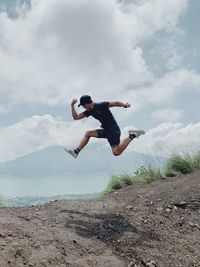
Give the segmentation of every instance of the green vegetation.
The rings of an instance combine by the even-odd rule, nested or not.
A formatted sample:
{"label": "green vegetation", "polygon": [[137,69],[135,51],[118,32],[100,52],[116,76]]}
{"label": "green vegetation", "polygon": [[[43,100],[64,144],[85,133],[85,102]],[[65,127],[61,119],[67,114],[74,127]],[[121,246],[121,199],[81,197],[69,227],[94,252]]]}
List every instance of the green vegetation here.
{"label": "green vegetation", "polygon": [[200,169],[200,152],[199,152],[195,154],[192,159],[192,164],[193,168],[198,169]]}
{"label": "green vegetation", "polygon": [[117,190],[129,185],[133,184],[135,182],[143,182],[147,183],[160,178],[163,178],[161,171],[158,169],[154,169],[150,166],[152,165],[146,166],[142,165],[133,175],[127,173],[116,175],[112,175],[110,180],[107,186],[103,192],[101,193],[104,195],[106,195],[113,190]]}
{"label": "green vegetation", "polygon": [[184,155],[184,156],[176,154],[174,155],[172,155],[170,159],[168,161],[165,167],[165,169],[166,173],[170,173],[170,172],[174,174],[177,173],[187,174],[191,172],[193,169],[192,158],[189,157],[189,155]]}
{"label": "green vegetation", "polygon": [[110,180],[107,186],[103,192],[101,194],[106,195],[113,190],[117,190],[129,185],[133,184],[135,182],[141,182],[146,183],[151,182],[154,180],[160,179],[168,177],[174,177],[178,175],[179,174],[187,174],[197,169],[200,169],[200,151],[192,156],[186,153],[182,155],[178,154],[174,154],[170,157],[165,165],[162,169],[156,169],[151,166],[151,164],[141,166],[133,175],[131,174],[123,173],[125,174],[116,175],[112,175]]}

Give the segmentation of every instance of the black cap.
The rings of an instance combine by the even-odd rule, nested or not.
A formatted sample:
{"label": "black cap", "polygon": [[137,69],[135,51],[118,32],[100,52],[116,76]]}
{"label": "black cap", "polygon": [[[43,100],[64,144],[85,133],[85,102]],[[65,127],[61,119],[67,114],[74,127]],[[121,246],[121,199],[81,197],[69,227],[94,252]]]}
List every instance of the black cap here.
{"label": "black cap", "polygon": [[82,104],[82,106],[86,104],[87,103],[91,103],[92,101],[91,97],[88,95],[83,95],[80,99],[80,104],[78,106],[79,108]]}

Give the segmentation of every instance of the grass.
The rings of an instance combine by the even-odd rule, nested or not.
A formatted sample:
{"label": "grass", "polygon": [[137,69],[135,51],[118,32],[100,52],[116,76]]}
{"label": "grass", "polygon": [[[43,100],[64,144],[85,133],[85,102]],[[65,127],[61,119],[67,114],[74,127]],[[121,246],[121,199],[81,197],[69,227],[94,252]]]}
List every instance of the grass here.
{"label": "grass", "polygon": [[181,155],[175,154],[171,156],[171,157],[168,161],[165,167],[166,173],[168,173],[170,172],[175,174],[176,173],[188,174],[188,173],[192,172],[193,168],[192,159],[189,155]]}
{"label": "grass", "polygon": [[154,180],[159,178],[163,178],[163,177],[159,169],[154,170],[149,164],[148,168],[147,166],[142,166],[132,175],[127,173],[116,175],[112,175],[110,180],[107,186],[103,192],[102,191],[103,196],[107,195],[110,192],[114,190],[118,190],[124,187],[132,184],[136,182],[143,182],[148,183]]}
{"label": "grass", "polygon": [[174,177],[178,175],[179,174],[183,174],[185,175],[194,171],[195,170],[200,169],[200,152],[195,153],[197,154],[192,155],[192,156],[187,153],[181,154],[172,154],[162,169],[157,168],[157,169],[152,167],[151,164],[141,166],[133,175],[131,174],[123,173],[125,174],[116,175],[112,175],[110,180],[107,186],[103,192],[102,193],[103,196],[107,195],[110,192],[114,190],[118,190],[124,187],[132,184],[135,182],[139,182],[148,183],[158,179],[160,179],[168,177]]}
{"label": "grass", "polygon": [[200,169],[200,152],[197,153],[193,156],[192,163],[193,168],[198,169]]}

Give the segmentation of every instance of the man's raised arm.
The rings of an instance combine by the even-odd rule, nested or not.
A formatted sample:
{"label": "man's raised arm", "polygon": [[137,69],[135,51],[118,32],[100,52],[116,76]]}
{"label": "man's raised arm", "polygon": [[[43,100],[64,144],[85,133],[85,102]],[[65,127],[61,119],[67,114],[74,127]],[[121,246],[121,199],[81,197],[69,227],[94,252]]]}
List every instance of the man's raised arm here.
{"label": "man's raised arm", "polygon": [[77,102],[77,99],[73,99],[71,103],[71,106],[72,116],[74,120],[78,120],[86,117],[86,116],[83,112],[79,114],[77,113],[74,106]]}
{"label": "man's raised arm", "polygon": [[113,101],[115,102],[109,102],[109,107],[122,107],[127,108],[131,106],[129,103],[125,103],[117,101]]}

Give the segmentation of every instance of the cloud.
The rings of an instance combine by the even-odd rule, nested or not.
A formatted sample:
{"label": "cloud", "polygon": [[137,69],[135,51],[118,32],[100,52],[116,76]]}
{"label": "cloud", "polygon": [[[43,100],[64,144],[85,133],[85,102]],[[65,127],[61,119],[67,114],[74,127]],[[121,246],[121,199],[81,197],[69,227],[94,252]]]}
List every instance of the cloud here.
{"label": "cloud", "polygon": [[168,156],[173,153],[183,153],[187,152],[190,153],[194,153],[200,150],[199,135],[200,137],[200,122],[195,124],[189,124],[185,126],[180,123],[163,123],[151,129],[143,136],[139,139],[135,141],[131,147],[131,150],[144,153],[149,154],[164,156]]}
{"label": "cloud", "polygon": [[[51,146],[61,146],[76,147],[87,130],[96,128],[95,126],[86,124],[84,120],[70,123],[63,120],[61,118],[53,117],[49,114],[41,116],[33,116],[17,123],[0,129],[0,162],[5,162],[33,152],[41,150]],[[200,123],[191,124],[184,126],[180,123],[163,123],[151,129],[143,136],[133,141],[128,149],[142,153],[164,156],[169,156],[170,153],[175,152],[194,152],[200,149],[199,139],[200,133]],[[90,143],[95,144],[95,148],[102,145],[102,140],[92,139]],[[126,137],[128,129],[135,128],[131,126],[122,129],[122,138]],[[104,145],[108,143],[103,143]]]}
{"label": "cloud", "polygon": [[180,120],[181,117],[183,112],[182,110],[178,110],[167,108],[165,109],[160,109],[153,112],[152,116],[155,121],[164,122],[175,122],[179,120]]}
{"label": "cloud", "polygon": [[3,107],[6,111],[7,107],[14,107],[23,103],[51,105],[62,105],[68,100],[86,92],[100,98],[115,96],[119,98],[125,95],[127,85],[142,86],[153,81],[153,76],[146,64],[140,42],[151,36],[158,31],[174,31],[179,15],[185,10],[188,1],[184,0],[168,1],[164,2],[159,0],[143,1],[139,5],[136,1],[126,6],[115,1],[85,0],[61,0],[57,1],[53,0],[45,1],[34,1],[32,9],[26,16],[14,21],[10,20],[4,16],[0,16],[1,31],[0,36],[0,58],[1,62],[0,71],[0,77],[1,85],[0,90],[3,101],[10,104]]}
{"label": "cloud", "polygon": [[173,32],[178,30],[177,25],[177,21],[179,17],[182,13],[188,6],[189,0],[181,0],[171,1],[173,0],[168,1],[156,0],[150,1],[147,0],[143,1],[121,1],[121,7],[123,11],[127,14],[127,18],[129,25],[128,29],[130,30],[130,34],[133,40],[137,42],[146,39],[150,38],[155,33],[160,31]]}
{"label": "cloud", "polygon": [[0,162],[5,162],[27,154],[44,149],[50,146],[64,146],[66,145],[72,147],[77,144],[85,131],[89,129],[89,125],[87,125],[82,121],[78,121],[73,123],[69,123],[65,121],[60,118],[55,118],[48,114],[43,116],[36,116],[36,115],[14,124],[0,129]]}
{"label": "cloud", "polygon": [[[199,124],[191,124],[185,127],[181,124],[173,123],[180,119],[182,106],[176,109],[176,103],[183,97],[200,94],[200,73],[189,66],[182,66],[182,60],[177,39],[173,37],[180,33],[179,24],[179,18],[187,8],[189,0],[145,0],[141,1],[131,0],[110,1],[90,0],[35,0],[30,12],[14,21],[0,14],[0,23],[1,27],[0,36],[0,91],[1,95],[0,106],[0,114],[5,117],[7,112],[14,122],[15,115],[14,113],[17,108],[22,108],[24,103],[29,106],[48,107],[63,106],[72,99],[86,93],[91,95],[95,101],[100,100],[119,100],[132,103],[132,107],[126,112],[117,109],[115,113],[126,121],[133,116],[133,112],[152,109],[156,110],[152,115],[155,120],[163,123],[148,131],[146,135],[133,143],[130,147],[144,153],[169,154],[172,149],[198,148]],[[57,118],[50,115],[38,116],[36,115],[11,125],[0,129],[0,161],[6,161],[44,148],[53,145],[77,145],[84,131],[94,126],[87,124],[83,121],[79,122],[67,123],[61,118]],[[166,62],[166,69],[164,74],[158,75],[147,64],[142,46],[146,42],[161,32],[169,41],[163,49],[163,57]],[[23,117],[27,116],[25,109]]]}
{"label": "cloud", "polygon": [[152,104],[157,107],[162,106],[167,104],[171,104],[172,101],[182,97],[182,95],[191,95],[194,93],[200,93],[200,75],[197,71],[185,68],[176,70],[167,73],[161,77],[156,79],[151,83],[144,87],[137,89],[132,88],[127,90],[127,97],[132,100],[135,105],[135,109],[140,110],[141,108],[151,106]]}

